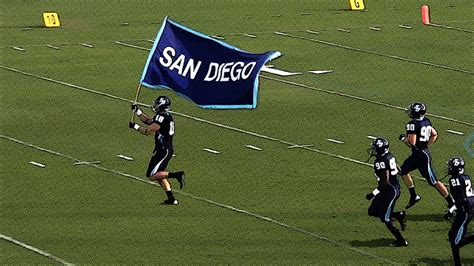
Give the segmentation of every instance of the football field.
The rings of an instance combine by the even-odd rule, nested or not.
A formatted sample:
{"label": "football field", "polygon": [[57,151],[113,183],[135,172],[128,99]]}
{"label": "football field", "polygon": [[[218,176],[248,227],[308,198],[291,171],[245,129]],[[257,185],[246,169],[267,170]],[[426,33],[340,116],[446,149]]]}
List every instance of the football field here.
{"label": "football field", "polygon": [[[383,223],[367,214],[369,203],[364,197],[377,185],[367,153],[372,136],[382,136],[390,140],[390,148],[400,165],[411,152],[398,138],[409,119],[404,110],[411,102],[420,101],[426,104],[428,115],[439,134],[438,141],[430,148],[438,179],[444,178],[447,159],[456,156],[465,158],[467,174],[474,175],[474,2],[469,0],[365,1],[366,11],[349,11],[347,1],[321,0],[193,0],[29,1],[0,0],[0,179],[1,183],[0,264],[251,264],[316,265],[445,264],[452,262],[447,233],[452,224],[441,219],[447,207],[442,197],[415,172],[415,187],[423,199],[407,212],[407,229],[402,233],[409,243],[409,247],[391,248],[392,236]],[[274,50],[282,53],[281,57],[270,62],[273,68],[301,74],[285,77],[261,71],[257,109],[250,110],[219,110],[203,109],[170,91],[142,89],[139,100],[145,113],[151,114],[150,104],[159,95],[170,96],[176,129],[174,140],[175,155],[168,166],[171,171],[185,170],[187,184],[182,191],[175,180],[171,180],[179,206],[163,206],[165,194],[158,184],[146,180],[145,172],[154,147],[153,140],[129,129],[130,107],[153,41],[165,16],[188,27],[252,53]],[[60,28],[43,28],[42,12],[59,12]],[[423,3],[430,5],[432,26],[422,25],[420,7]],[[463,262],[474,265],[474,248],[473,244],[460,250]],[[402,194],[395,209],[403,210],[410,194],[401,179]],[[332,70],[325,74],[312,74],[310,71]],[[117,156],[124,155],[134,160],[127,160]],[[472,222],[468,234],[474,233]]]}

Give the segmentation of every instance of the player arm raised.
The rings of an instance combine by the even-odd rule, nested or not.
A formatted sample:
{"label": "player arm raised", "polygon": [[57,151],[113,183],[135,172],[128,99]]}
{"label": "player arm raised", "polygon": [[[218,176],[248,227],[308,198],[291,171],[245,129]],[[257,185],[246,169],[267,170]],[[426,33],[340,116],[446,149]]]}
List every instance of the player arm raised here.
{"label": "player arm raised", "polygon": [[139,117],[142,122],[148,125],[151,125],[153,123],[153,119],[152,117],[148,117],[144,112],[143,113],[137,104],[132,104],[131,109],[132,107],[133,112]]}

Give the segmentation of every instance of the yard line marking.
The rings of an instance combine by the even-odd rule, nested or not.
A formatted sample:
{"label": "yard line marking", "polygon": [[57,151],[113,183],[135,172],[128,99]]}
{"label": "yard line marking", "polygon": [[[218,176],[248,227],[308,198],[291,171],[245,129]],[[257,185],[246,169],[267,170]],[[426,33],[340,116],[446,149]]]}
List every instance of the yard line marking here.
{"label": "yard line marking", "polygon": [[262,148],[257,147],[252,145],[246,145],[246,147],[254,150],[261,151],[262,151]]}
{"label": "yard line marking", "polygon": [[472,30],[460,28],[458,28],[450,26],[443,25],[432,23],[431,23],[427,25],[439,28],[454,30],[459,31],[471,33],[474,33],[474,31]]}
{"label": "yard line marking", "polygon": [[[406,108],[385,103],[376,101],[361,97],[344,93],[334,91],[325,89],[322,89],[303,84],[289,81],[271,77],[270,76],[260,75],[260,77],[276,81],[293,85],[301,87],[326,93],[358,100],[363,101],[374,104],[392,108],[400,110],[406,111]],[[453,122],[470,126],[474,126],[474,123],[471,123],[444,116],[438,115],[431,113],[427,113],[427,115],[441,119]],[[8,70],[39,78],[42,77],[32,74],[31,74],[0,65],[0,67]],[[150,49],[144,48],[149,51]],[[140,47],[143,48],[145,47]]]}
{"label": "yard line marking", "polygon": [[101,161],[89,161],[91,162],[86,161],[82,161],[80,162],[76,162],[72,164],[76,165],[80,165],[95,164],[101,164]]}
{"label": "yard line marking", "polygon": [[[290,225],[268,217],[255,213],[234,207],[230,205],[220,203],[179,190],[174,190],[175,192],[194,199],[201,201],[236,212],[250,216],[265,221],[269,222],[294,231],[299,232],[305,235],[313,237],[313,238],[328,242],[342,248],[345,248],[357,253],[392,264],[398,264],[395,262],[390,260],[364,251],[349,245],[309,231]],[[77,162],[83,161],[73,157],[57,152],[29,143],[7,136],[0,134],[0,138],[2,138],[13,142],[19,144],[65,158]],[[93,164],[85,164],[88,166],[107,172],[116,174],[155,186],[160,187],[158,183],[143,179],[134,175],[111,169]]]}
{"label": "yard line marking", "polygon": [[344,144],[344,142],[342,141],[329,138],[325,140],[327,140],[327,141],[339,144]]}
{"label": "yard line marking", "polygon": [[[298,86],[304,88],[317,91],[326,93],[358,100],[378,105],[395,109],[406,111],[406,108],[394,105],[365,98],[340,92],[314,87],[304,84],[278,78],[264,75],[260,75],[262,78],[271,80],[292,85]],[[426,115],[453,122],[470,126],[474,126],[474,123],[467,122],[444,116],[438,115],[431,113],[427,113]]]}
{"label": "yard line marking", "polygon": [[215,35],[210,36],[215,39],[222,40],[226,39],[225,38],[221,36]]}
{"label": "yard line marking", "polygon": [[33,161],[31,161],[28,163],[42,168],[45,168],[45,165],[44,164]]}
{"label": "yard line marking", "polygon": [[8,236],[1,234],[0,233],[0,238],[7,241],[11,242],[24,248],[39,254],[43,256],[47,257],[55,261],[64,265],[75,265],[73,264],[68,262],[63,259],[46,252],[27,244],[19,241]]}
{"label": "yard line marking", "polygon": [[459,131],[456,131],[448,129],[446,130],[449,134],[450,133],[458,135],[464,135],[464,133]]}
{"label": "yard line marking", "polygon": [[120,154],[118,154],[117,157],[124,159],[125,160],[132,161],[135,160],[131,157]]}
{"label": "yard line marking", "polygon": [[205,148],[202,150],[215,154],[220,154],[220,152],[212,149],[206,148]]}
{"label": "yard line marking", "polygon": [[374,140],[377,138],[374,136],[368,135],[367,138]]}
{"label": "yard line marking", "polygon": [[[444,65],[437,64],[425,61],[417,60],[394,55],[386,54],[369,50],[353,47],[332,42],[315,39],[284,33],[286,34],[277,34],[279,35],[291,38],[308,41],[340,48],[348,50],[371,54],[383,57],[385,57],[402,61],[407,62],[425,65],[438,68],[455,71],[457,72],[474,75],[474,72],[471,70],[467,70],[453,67]],[[345,30],[343,29],[336,29],[339,30]]]}
{"label": "yard line marking", "polygon": [[296,144],[292,144],[287,147],[288,149],[297,148],[306,148],[314,146],[313,144],[306,144],[300,145]]}

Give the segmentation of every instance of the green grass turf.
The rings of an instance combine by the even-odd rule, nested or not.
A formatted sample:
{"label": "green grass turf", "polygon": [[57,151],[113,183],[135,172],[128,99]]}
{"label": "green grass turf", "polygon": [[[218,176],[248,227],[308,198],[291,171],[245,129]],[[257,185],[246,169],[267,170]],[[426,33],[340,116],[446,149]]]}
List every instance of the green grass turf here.
{"label": "green grass turf", "polygon": [[[392,237],[378,220],[367,216],[365,194],[376,186],[370,167],[305,149],[288,149],[286,143],[313,144],[315,149],[365,162],[369,135],[382,135],[388,138],[400,164],[410,152],[396,140],[408,119],[402,111],[261,78],[258,108],[254,110],[203,110],[167,91],[161,92],[172,97],[176,123],[175,156],[169,165],[172,170],[185,169],[189,182],[183,193],[176,189],[181,205],[176,207],[161,206],[164,195],[159,187],[87,166],[74,166],[72,162],[1,138],[1,180],[2,184],[0,232],[76,264],[190,263],[207,264],[371,264],[387,262],[440,264],[451,262],[447,234],[450,224],[441,220],[445,204],[436,191],[417,179],[417,189],[424,199],[409,213],[407,231],[403,233],[410,242],[410,248],[388,249]],[[282,79],[404,107],[416,100],[427,102],[429,112],[474,123],[472,75],[275,35],[272,31],[289,31],[295,35],[473,71],[472,34],[420,25],[419,1],[395,4],[391,1],[366,2],[367,12],[347,12],[345,1],[241,1],[1,1],[0,40],[1,65],[132,100],[148,52],[116,45],[113,41],[122,40],[145,47],[152,46],[146,39],[153,39],[165,15],[205,33],[223,35],[230,44],[252,52],[279,50],[284,56],[271,63],[282,69],[303,72],[310,70],[333,69],[334,73],[322,76],[309,74]],[[101,160],[103,167],[142,177],[152,150],[152,139],[128,131],[129,103],[1,69],[0,127],[2,134],[83,160]],[[473,173],[474,167],[463,146],[465,137],[446,133],[447,128],[472,134],[474,127],[434,118],[433,123],[440,133],[440,139],[432,148],[434,167],[442,178],[446,162],[453,155],[466,157],[468,172]],[[472,2],[426,1],[432,7],[432,22],[473,30]],[[1,263],[45,264],[53,261],[1,240]],[[60,29],[41,29],[41,11],[58,11],[63,25]],[[206,200],[235,207],[286,224],[289,228],[213,204]],[[239,132],[194,120],[180,113],[244,130]],[[149,104],[159,92],[143,89],[139,100]],[[474,255],[467,246],[463,252],[465,263],[474,263]],[[402,185],[402,196],[397,205],[400,210],[407,201],[407,189]],[[120,160],[115,154],[126,154],[135,158],[132,162]],[[343,145],[326,142],[326,137],[344,140]],[[30,160],[48,165],[44,169],[29,165]],[[219,155],[203,152],[203,148],[219,149]],[[264,148],[259,152],[244,147],[248,144]],[[379,25],[383,30],[377,33],[366,28]],[[399,24],[413,25],[413,30],[400,29]],[[11,46],[26,47],[26,52],[14,51]],[[306,28],[318,30],[319,35],[305,33]],[[240,33],[254,33],[258,38],[243,37]],[[47,43],[60,46],[60,50],[46,48]],[[351,28],[351,33],[338,32],[337,28]],[[92,43],[94,48],[82,47],[77,43]],[[273,140],[255,136],[251,132],[277,139]],[[335,245],[320,237],[341,243]]]}

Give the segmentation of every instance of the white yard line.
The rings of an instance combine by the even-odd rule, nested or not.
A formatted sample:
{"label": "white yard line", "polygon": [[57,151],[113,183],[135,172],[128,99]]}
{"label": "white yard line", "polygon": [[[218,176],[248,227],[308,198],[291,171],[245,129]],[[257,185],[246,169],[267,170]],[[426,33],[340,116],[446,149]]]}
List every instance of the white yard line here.
{"label": "white yard line", "polygon": [[[347,50],[360,52],[385,57],[402,61],[407,62],[425,65],[438,68],[455,71],[458,72],[473,75],[474,72],[471,70],[462,69],[444,65],[437,64],[425,61],[417,60],[394,55],[386,54],[369,50],[358,48],[340,44],[327,41],[309,38],[303,36],[299,36],[287,33],[283,34],[278,34],[278,35],[291,38],[308,41],[317,43],[345,49]],[[344,29],[337,29],[337,30],[347,32],[351,32]]]}
{"label": "white yard line", "polygon": [[[372,254],[339,241],[296,227],[262,215],[221,203],[178,190],[174,190],[175,192],[200,201],[206,202],[215,206],[221,207],[232,211],[251,216],[260,220],[266,221],[271,223],[303,234],[310,237],[330,243],[342,248],[347,249],[359,254],[370,257],[377,260],[392,264],[397,264],[397,262]],[[84,162],[82,160],[72,157],[74,156],[67,155],[54,151],[20,140],[1,134],[0,133],[0,138],[35,149],[76,162]],[[155,186],[159,186],[159,184],[133,175],[104,167],[94,164],[85,164],[88,166],[107,172],[112,173],[126,177]]]}
{"label": "white yard line", "polygon": [[[0,238],[4,240],[8,241],[24,248],[51,259],[55,261],[64,265],[75,265],[68,262],[63,259],[58,257],[39,249],[27,244],[12,238],[12,237],[7,236],[2,234],[0,234]],[[17,262],[20,263],[22,262]]]}

